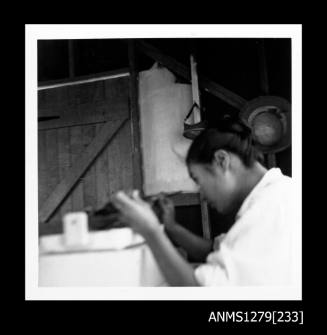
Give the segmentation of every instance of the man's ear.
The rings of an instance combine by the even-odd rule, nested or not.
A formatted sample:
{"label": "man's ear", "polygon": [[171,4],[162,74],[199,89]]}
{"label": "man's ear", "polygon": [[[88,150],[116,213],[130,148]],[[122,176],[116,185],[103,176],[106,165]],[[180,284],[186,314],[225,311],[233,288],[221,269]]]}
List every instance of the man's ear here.
{"label": "man's ear", "polygon": [[216,151],[214,155],[214,162],[224,171],[225,171],[230,168],[231,158],[228,152],[222,149],[220,149]]}

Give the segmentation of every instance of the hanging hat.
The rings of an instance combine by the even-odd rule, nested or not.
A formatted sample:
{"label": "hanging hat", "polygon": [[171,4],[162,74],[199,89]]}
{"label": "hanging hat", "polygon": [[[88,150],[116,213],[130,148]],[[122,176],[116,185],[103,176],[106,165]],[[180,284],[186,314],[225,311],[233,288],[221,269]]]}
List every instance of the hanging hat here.
{"label": "hanging hat", "polygon": [[291,143],[291,105],[286,99],[275,96],[262,96],[248,102],[241,111],[240,117],[247,121],[252,130],[254,141],[257,147],[264,153],[270,153],[282,151],[288,147]]}

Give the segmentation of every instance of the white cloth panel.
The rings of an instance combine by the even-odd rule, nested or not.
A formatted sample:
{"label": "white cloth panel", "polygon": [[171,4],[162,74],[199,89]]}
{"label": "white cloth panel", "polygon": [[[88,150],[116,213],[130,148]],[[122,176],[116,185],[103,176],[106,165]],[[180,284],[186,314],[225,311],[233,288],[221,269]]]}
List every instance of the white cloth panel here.
{"label": "white cloth panel", "polygon": [[192,105],[192,94],[191,85],[175,83],[175,78],[173,74],[165,68],[154,67],[150,70],[141,72],[139,78],[139,94],[140,110],[141,132],[141,141],[143,158],[144,178],[144,188],[145,194],[152,194],[160,192],[173,192],[177,191],[192,192],[197,192],[196,185],[189,176],[185,163],[185,156],[192,141],[183,137],[183,123],[184,119]]}

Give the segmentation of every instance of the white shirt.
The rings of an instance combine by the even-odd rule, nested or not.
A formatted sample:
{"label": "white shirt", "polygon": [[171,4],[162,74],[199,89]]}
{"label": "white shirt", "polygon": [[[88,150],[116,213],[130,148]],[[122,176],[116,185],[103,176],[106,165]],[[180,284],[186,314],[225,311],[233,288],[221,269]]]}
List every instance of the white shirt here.
{"label": "white shirt", "polygon": [[294,209],[292,186],[292,179],[282,174],[279,168],[273,168],[268,171],[245,199],[236,216],[236,220],[233,226],[226,234],[216,237],[214,243],[214,251],[207,256],[207,262],[195,269],[195,275],[200,285],[205,286],[232,285],[287,285],[291,283],[292,227],[294,227]]}

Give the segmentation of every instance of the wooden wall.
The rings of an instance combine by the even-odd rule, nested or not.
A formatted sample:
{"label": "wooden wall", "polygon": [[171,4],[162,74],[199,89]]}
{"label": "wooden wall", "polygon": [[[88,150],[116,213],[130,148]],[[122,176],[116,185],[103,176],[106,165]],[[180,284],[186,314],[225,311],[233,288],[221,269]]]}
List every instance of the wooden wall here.
{"label": "wooden wall", "polygon": [[[122,119],[129,115],[129,77],[124,77],[55,88],[39,90],[38,95],[38,116],[59,116],[60,118],[38,123],[38,156],[39,190],[38,194],[39,210],[56,186],[62,179],[75,162],[77,158],[96,136],[105,122]],[[131,123],[129,119],[89,168],[50,219],[49,223],[59,224],[63,214],[69,211],[77,211],[89,206],[98,207],[104,204],[113,193],[120,189],[133,188],[132,143]]]}

